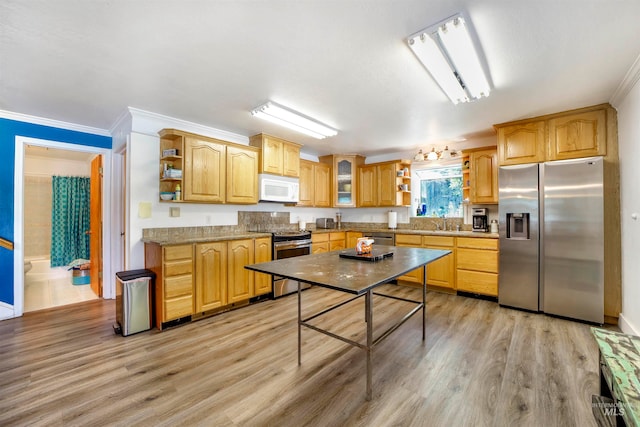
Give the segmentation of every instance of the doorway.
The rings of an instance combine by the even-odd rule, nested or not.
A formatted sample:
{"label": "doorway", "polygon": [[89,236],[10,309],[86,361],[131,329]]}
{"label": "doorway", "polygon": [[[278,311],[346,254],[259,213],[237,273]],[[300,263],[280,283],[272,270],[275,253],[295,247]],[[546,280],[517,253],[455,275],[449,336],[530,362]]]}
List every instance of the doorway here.
{"label": "doorway", "polygon": [[[34,305],[26,306],[25,299],[26,287],[33,282],[27,279],[29,274],[33,273],[34,279],[43,279],[41,267],[46,266],[46,261],[37,266],[39,270],[35,270],[32,262],[31,270],[26,272],[31,251],[27,252],[30,238],[25,230],[29,227],[26,222],[26,210],[32,208],[28,205],[25,181],[29,166],[25,164],[27,152],[38,151],[43,157],[51,159],[42,161],[41,166],[54,164],[56,157],[67,162],[84,158],[88,165],[88,174],[91,174],[91,159],[100,158],[103,162],[103,177],[100,192],[101,206],[99,210],[103,220],[96,226],[100,237],[105,236],[99,244],[102,254],[102,277],[110,277],[112,273],[110,251],[111,231],[110,216],[105,214],[105,206],[110,205],[104,200],[109,200],[111,193],[110,174],[111,152],[107,149],[17,136],[16,141],[15,161],[14,228],[14,317],[22,316],[26,309],[30,312]],[[63,271],[58,270],[49,285],[53,286],[62,284],[54,281],[61,281],[74,287],[72,292],[77,294],[82,290],[81,295],[70,299],[60,295],[49,297],[51,306],[63,305],[69,303],[98,298],[100,291],[100,287],[94,287],[97,291],[91,290],[91,286],[78,286],[82,281],[67,275],[74,273],[67,271],[66,276]],[[102,288],[102,298],[115,298],[115,284],[107,281]],[[37,309],[46,308],[41,305]],[[44,292],[57,292],[49,290]]]}
{"label": "doorway", "polygon": [[[52,230],[57,222],[53,220],[54,214],[54,206],[60,203],[58,189],[76,188],[81,191],[70,200],[80,198],[85,201],[79,205],[79,212],[72,224],[68,224],[67,213],[62,214],[63,226],[79,230],[73,234],[73,242],[84,242],[82,252],[89,262],[92,271],[102,270],[100,252],[100,232],[94,234],[93,226],[89,231],[89,218],[85,218],[87,211],[91,213],[91,220],[100,207],[101,197],[99,176],[95,177],[93,163],[101,161],[101,155],[92,153],[77,152],[41,146],[27,145],[25,149],[25,158],[23,180],[23,189],[24,205],[29,207],[23,211],[24,233],[24,312],[35,311],[100,298],[98,274],[89,274],[89,271],[76,269],[72,270],[66,265],[60,265],[61,258],[69,257],[69,262],[80,257],[77,253],[72,255],[65,250],[56,252],[58,256],[51,258],[52,246],[57,246],[55,240],[65,240],[61,234],[56,234],[57,239],[52,239]],[[72,180],[77,185],[68,187]],[[51,188],[54,181],[59,184],[53,185],[56,191]],[[87,251],[90,246],[91,260]]]}

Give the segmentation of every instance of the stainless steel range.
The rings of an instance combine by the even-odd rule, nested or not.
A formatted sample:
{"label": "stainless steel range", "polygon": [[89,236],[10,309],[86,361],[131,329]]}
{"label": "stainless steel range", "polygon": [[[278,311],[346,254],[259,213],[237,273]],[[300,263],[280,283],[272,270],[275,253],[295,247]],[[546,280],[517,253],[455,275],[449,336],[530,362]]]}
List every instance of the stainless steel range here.
{"label": "stainless steel range", "polygon": [[[281,259],[299,256],[308,255],[311,253],[311,231],[281,231],[272,234],[273,256],[273,260]],[[297,291],[298,287],[298,281],[289,279],[273,275],[273,293],[274,299]],[[302,289],[306,289],[311,286],[303,282]]]}

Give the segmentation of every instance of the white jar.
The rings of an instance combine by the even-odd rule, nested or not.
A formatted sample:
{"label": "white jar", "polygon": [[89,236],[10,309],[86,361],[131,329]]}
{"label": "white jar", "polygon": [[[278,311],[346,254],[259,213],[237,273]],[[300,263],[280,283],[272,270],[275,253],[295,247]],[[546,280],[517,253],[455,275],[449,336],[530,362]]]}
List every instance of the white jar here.
{"label": "white jar", "polygon": [[498,233],[498,223],[495,219],[491,221],[490,226],[490,232],[493,233]]}

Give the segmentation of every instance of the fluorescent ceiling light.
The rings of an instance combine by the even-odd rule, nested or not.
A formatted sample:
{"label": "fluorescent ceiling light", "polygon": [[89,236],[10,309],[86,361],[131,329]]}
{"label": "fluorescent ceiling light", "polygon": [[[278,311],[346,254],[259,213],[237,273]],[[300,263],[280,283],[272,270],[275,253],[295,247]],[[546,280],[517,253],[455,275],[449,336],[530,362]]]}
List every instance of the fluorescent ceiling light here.
{"label": "fluorescent ceiling light", "polygon": [[313,137],[319,139],[337,135],[337,131],[316,121],[302,115],[272,102],[267,103],[253,110],[251,114],[255,116],[272,122],[277,124]]}
{"label": "fluorescent ceiling light", "polygon": [[456,15],[441,23],[408,37],[408,45],[453,103],[466,102],[489,95],[490,87],[481,65],[478,55],[475,50],[464,19],[461,15]]}

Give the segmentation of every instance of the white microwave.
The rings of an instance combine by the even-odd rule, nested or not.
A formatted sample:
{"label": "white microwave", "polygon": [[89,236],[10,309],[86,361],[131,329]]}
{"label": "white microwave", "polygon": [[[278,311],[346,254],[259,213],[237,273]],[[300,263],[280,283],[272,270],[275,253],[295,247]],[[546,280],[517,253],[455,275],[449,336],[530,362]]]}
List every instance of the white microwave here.
{"label": "white microwave", "polygon": [[259,198],[261,201],[265,201],[289,203],[297,203],[299,200],[299,179],[297,178],[288,177],[266,174],[258,174],[259,184]]}

